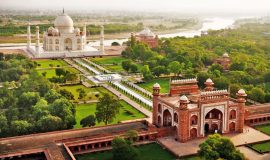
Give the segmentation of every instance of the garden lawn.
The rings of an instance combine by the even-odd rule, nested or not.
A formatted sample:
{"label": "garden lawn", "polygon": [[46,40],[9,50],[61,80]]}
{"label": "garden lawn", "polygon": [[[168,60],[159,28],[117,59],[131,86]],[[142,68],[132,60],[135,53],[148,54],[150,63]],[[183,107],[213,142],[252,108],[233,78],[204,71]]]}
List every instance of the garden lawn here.
{"label": "garden lawn", "polygon": [[96,63],[113,72],[119,72],[124,71],[122,67],[122,62],[126,60],[128,60],[122,57],[104,57],[102,58],[91,58],[90,60]]}
{"label": "garden lawn", "polygon": [[[111,57],[95,58],[91,58],[90,60],[96,63],[109,70],[113,72],[120,72],[125,70],[122,67],[122,62],[127,60],[129,59],[120,56],[118,57]],[[141,67],[142,69],[142,65],[137,63],[136,63],[138,67],[138,69],[139,71]]]}
{"label": "garden lawn", "polygon": [[[135,147],[138,149],[139,153],[139,160],[175,160],[176,158],[176,157],[166,150],[162,148],[159,144],[155,143],[150,143],[152,144],[148,144],[137,146]],[[101,152],[93,153],[82,155],[76,156],[76,159],[79,160],[111,160],[112,158],[112,151],[104,151],[106,152]]]}
{"label": "garden lawn", "polygon": [[261,153],[269,152],[270,150],[270,141],[266,142],[264,142],[256,144],[252,144],[248,146],[250,147],[257,151]]}
{"label": "garden lawn", "polygon": [[107,93],[111,95],[113,94],[111,93],[105,89],[106,88],[100,87],[88,88],[82,85],[73,85],[71,86],[61,86],[60,89],[65,89],[69,91],[74,95],[74,99],[77,101],[79,96],[79,92],[77,92],[77,89],[81,88],[85,90],[87,95],[84,100],[96,100],[102,96],[103,96],[104,93]]}
{"label": "garden lawn", "polygon": [[270,135],[270,125],[268,124],[266,125],[261,125],[255,126],[255,130],[256,129],[266,134]]}
{"label": "garden lawn", "polygon": [[[126,101],[121,100],[120,103],[122,106],[120,109],[120,110],[116,117],[112,123],[112,124],[116,124],[121,121],[126,120],[131,120],[136,119],[145,118],[145,115],[140,112],[125,102]],[[82,119],[88,116],[89,115],[95,115],[96,109],[96,103],[91,103],[89,104],[78,104],[76,107],[76,126],[75,124],[74,128],[82,128],[80,124],[81,119]],[[96,122],[96,126],[100,126],[105,125],[102,121],[101,123]]]}
{"label": "garden lawn", "polygon": [[159,83],[161,87],[161,88],[160,92],[163,93],[168,93],[169,91],[169,79],[167,78],[158,78],[160,79],[155,79],[148,81],[144,83],[136,84],[143,88],[151,92],[153,91],[153,86],[155,83]]}
{"label": "garden lawn", "polygon": [[[37,69],[37,71],[41,76],[42,74],[42,73],[46,72],[46,78],[51,78],[55,76],[56,76],[55,69]],[[80,73],[77,69],[73,68],[65,68],[65,70],[70,72],[71,73],[79,74]]]}
{"label": "garden lawn", "polygon": [[56,67],[60,66],[58,67],[68,66],[68,65],[65,61],[61,60],[56,60],[47,59],[43,60],[34,60],[36,61],[38,65],[37,68],[51,68],[50,64],[51,65],[53,66],[51,67]]}

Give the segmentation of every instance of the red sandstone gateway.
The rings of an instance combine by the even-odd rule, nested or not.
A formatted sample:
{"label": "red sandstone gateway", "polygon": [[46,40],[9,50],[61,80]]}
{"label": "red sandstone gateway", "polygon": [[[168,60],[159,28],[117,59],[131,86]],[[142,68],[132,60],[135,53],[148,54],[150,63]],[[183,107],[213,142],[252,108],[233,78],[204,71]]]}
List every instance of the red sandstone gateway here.
{"label": "red sandstone gateway", "polygon": [[196,79],[185,79],[181,80],[172,80],[170,83],[170,94],[160,94],[160,85],[156,83],[153,87],[153,124],[159,127],[168,127],[172,126],[176,128],[176,137],[181,143],[197,137],[203,137],[208,134],[218,132],[218,133],[243,132],[245,116],[245,99],[247,95],[243,89],[239,90],[237,94],[237,99],[230,98],[228,90],[214,90],[212,79],[207,79],[205,83],[206,87],[203,91],[200,91]]}

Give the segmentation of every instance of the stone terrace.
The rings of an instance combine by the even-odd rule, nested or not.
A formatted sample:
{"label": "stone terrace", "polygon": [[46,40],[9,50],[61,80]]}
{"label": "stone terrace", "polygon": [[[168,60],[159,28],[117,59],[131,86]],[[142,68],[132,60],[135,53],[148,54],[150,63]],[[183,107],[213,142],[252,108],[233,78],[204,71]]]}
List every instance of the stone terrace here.
{"label": "stone terrace", "polygon": [[[175,155],[181,157],[183,157],[191,155],[195,155],[199,149],[199,144],[203,142],[206,138],[203,138],[191,140],[185,143],[180,143],[177,141],[175,141],[174,137],[164,137],[158,139],[158,142],[173,153]],[[270,136],[267,135],[255,129],[245,125],[244,129],[244,133],[241,133],[227,134],[223,136],[230,138],[236,147],[237,146],[242,146],[248,144],[269,140],[270,140]]]}

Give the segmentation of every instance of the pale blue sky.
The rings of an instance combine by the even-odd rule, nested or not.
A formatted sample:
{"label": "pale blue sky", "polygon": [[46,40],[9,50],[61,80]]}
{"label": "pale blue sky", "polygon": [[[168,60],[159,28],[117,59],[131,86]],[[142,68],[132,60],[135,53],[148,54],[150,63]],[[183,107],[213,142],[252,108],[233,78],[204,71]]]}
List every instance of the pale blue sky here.
{"label": "pale blue sky", "polygon": [[230,12],[238,11],[236,12],[253,12],[257,11],[270,13],[270,0],[0,0],[0,8],[9,8],[18,9],[16,8],[25,9],[58,9],[64,7],[68,9],[75,10],[81,9],[100,10],[108,9],[113,10],[128,10],[132,11],[136,10],[141,11],[168,11],[191,12],[202,12],[206,11],[215,12],[221,11]]}

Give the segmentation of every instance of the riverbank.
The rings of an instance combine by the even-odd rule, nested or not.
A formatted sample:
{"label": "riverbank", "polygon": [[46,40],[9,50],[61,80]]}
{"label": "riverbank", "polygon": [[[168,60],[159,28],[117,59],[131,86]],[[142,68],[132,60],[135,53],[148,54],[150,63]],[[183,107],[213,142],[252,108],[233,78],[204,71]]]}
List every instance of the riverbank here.
{"label": "riverbank", "polygon": [[[159,35],[164,34],[169,34],[186,31],[191,30],[197,30],[201,28],[203,24],[201,21],[197,21],[199,22],[194,25],[183,28],[179,28],[163,30],[160,30],[152,31]],[[27,35],[25,34],[17,34],[19,35],[9,36],[0,36],[0,44],[3,43],[26,43],[27,41]],[[118,39],[126,39],[130,37],[130,32],[122,32],[120,33],[116,33],[106,34],[105,32],[105,40]],[[98,40],[100,39],[100,35],[91,35],[87,37],[87,39],[89,42]],[[40,39],[42,43],[43,36],[42,38],[42,34],[40,34]],[[35,39],[34,34],[32,34],[32,38],[33,40]]]}

